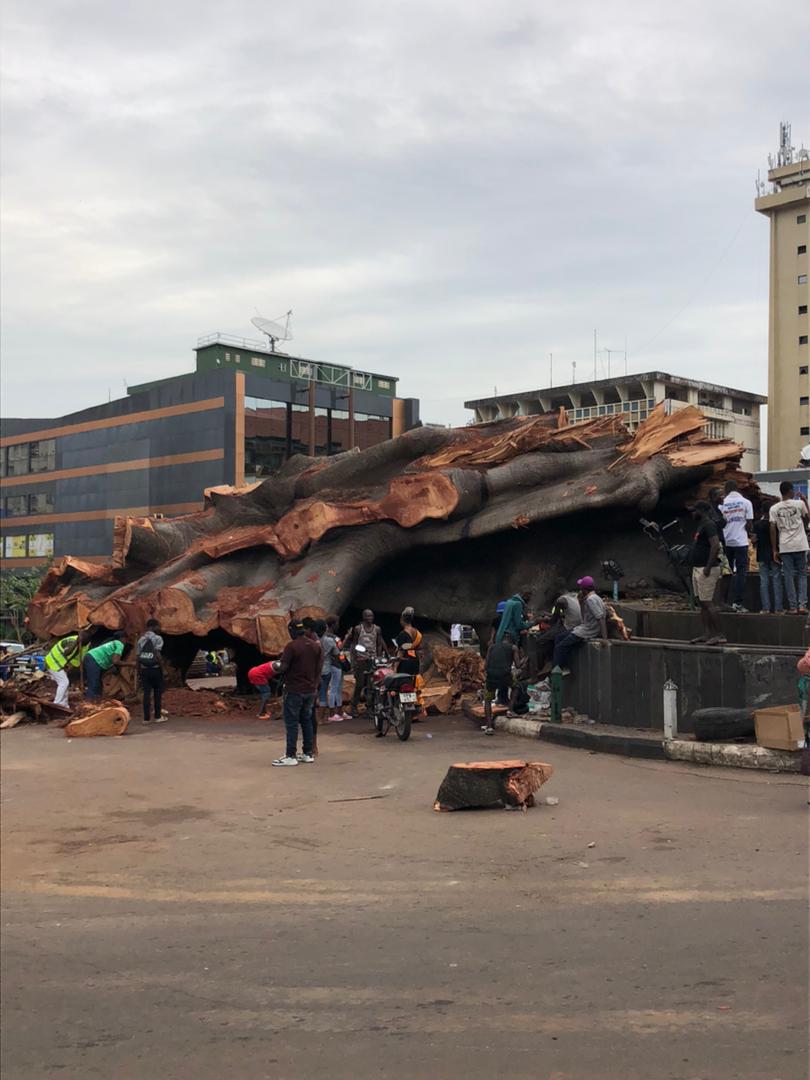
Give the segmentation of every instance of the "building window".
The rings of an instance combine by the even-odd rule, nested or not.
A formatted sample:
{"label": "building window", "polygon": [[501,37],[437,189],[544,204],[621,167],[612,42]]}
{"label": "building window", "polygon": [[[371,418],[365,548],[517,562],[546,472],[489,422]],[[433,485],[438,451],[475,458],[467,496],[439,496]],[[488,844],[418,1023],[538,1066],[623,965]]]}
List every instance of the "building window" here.
{"label": "building window", "polygon": [[797,215],[797,224],[804,224],[806,221],[806,214],[802,213]]}
{"label": "building window", "polygon": [[379,389],[390,390],[391,384],[389,380],[379,379],[378,382]]}
{"label": "building window", "polygon": [[28,514],[28,495],[16,495],[5,498],[5,512],[7,516],[18,516]]}
{"label": "building window", "polygon": [[797,280],[799,284],[807,284],[807,274],[799,274]]}
{"label": "building window", "polygon": [[52,557],[54,552],[54,537],[53,533],[28,534],[28,553],[29,557]]}
{"label": "building window", "polygon": [[798,315],[806,315],[808,311],[808,305],[803,304],[798,306]]}
{"label": "building window", "polygon": [[353,373],[352,378],[353,387],[362,388],[365,386],[365,376],[361,373]]}
{"label": "building window", "polygon": [[286,373],[286,364],[282,363],[279,364],[279,369],[280,373]]}
{"label": "building window", "polygon": [[55,462],[56,448],[54,439],[30,442],[30,472],[38,472],[49,471],[55,469]]}
{"label": "building window", "polygon": [[802,375],[807,375],[809,369],[808,365],[803,365],[799,367],[799,374]]}
{"label": "building window", "polygon": [[4,478],[7,474],[7,452],[5,448],[0,448],[0,478]]}
{"label": "building window", "polygon": [[235,363],[240,363],[241,359],[241,354],[234,353],[234,357],[233,358]]}
{"label": "building window", "polygon": [[19,536],[5,536],[4,553],[5,558],[23,558],[27,555],[26,537],[24,534]]}
{"label": "building window", "polygon": [[251,357],[251,365],[258,368],[266,368],[266,362],[265,358],[261,357],[257,357],[253,356],[255,357]]}
{"label": "building window", "polygon": [[231,357],[229,352],[225,352],[225,359],[226,361],[230,361]]}
{"label": "building window", "polygon": [[810,402],[810,397],[806,396],[800,396],[800,406],[807,406]]}
{"label": "building window", "polygon": [[800,335],[798,341],[799,339],[799,345],[807,345],[808,343],[808,335],[804,334],[806,335]]}
{"label": "building window", "polygon": [[803,436],[809,436],[810,434],[810,427],[806,426],[804,426],[800,428],[800,434]]}
{"label": "building window", "polygon": [[13,476],[24,475],[29,471],[28,467],[29,451],[28,442],[14,445],[8,447],[8,475]]}
{"label": "building window", "polygon": [[807,249],[805,244],[797,245],[797,255],[802,255],[806,254]]}
{"label": "building window", "polygon": [[54,512],[54,497],[52,493],[38,493],[29,495],[29,514],[41,514]]}

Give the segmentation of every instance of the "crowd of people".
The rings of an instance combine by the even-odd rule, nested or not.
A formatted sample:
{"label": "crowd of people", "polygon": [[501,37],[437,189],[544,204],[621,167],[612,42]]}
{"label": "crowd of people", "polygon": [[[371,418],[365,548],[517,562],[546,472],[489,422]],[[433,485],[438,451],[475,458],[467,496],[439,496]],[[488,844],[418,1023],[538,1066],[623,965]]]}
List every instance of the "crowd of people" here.
{"label": "crowd of people", "polygon": [[793,485],[788,480],[780,483],[780,499],[755,520],[752,502],[739,492],[736,482],[727,481],[724,492],[717,488],[711,489],[708,500],[696,502],[693,511],[696,527],[692,549],[692,589],[701,613],[703,633],[692,641],[713,644],[726,643],[717,618],[719,606],[723,600],[724,579],[732,582],[731,609],[739,614],[747,611],[743,601],[752,539],[755,547],[760,583],[761,612],[789,612],[807,614],[807,564],[809,547],[807,529],[810,517],[806,500],[796,497]]}

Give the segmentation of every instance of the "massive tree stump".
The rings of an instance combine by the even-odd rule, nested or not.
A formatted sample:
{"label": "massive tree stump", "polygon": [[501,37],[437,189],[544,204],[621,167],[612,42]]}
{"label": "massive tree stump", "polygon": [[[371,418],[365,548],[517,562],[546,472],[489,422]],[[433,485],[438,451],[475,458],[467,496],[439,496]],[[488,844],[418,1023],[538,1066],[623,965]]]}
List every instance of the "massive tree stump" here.
{"label": "massive tree stump", "polygon": [[551,777],[554,768],[550,764],[517,760],[504,760],[485,762],[459,763],[451,766],[439,789],[433,810],[440,811],[480,808],[503,808],[507,806],[526,808],[534,805],[534,792]]}

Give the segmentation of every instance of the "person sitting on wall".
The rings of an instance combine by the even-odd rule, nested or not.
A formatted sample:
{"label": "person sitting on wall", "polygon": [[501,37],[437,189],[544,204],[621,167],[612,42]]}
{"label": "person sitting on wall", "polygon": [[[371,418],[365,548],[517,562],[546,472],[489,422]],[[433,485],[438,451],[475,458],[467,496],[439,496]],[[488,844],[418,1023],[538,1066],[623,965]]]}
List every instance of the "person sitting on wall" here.
{"label": "person sitting on wall", "polygon": [[601,639],[606,641],[608,637],[607,630],[607,611],[604,601],[596,594],[594,578],[586,576],[577,581],[582,618],[582,622],[571,631],[556,639],[553,656],[553,666],[560,666],[563,675],[569,675],[568,660],[573,651],[589,640]]}
{"label": "person sitting on wall", "polygon": [[715,602],[717,587],[721,574],[721,556],[722,552],[719,529],[709,503],[705,501],[699,501],[695,504],[692,515],[697,524],[692,551],[692,583],[693,593],[700,606],[703,634],[691,643],[722,644],[727,640],[722,636],[717,618],[717,608]]}

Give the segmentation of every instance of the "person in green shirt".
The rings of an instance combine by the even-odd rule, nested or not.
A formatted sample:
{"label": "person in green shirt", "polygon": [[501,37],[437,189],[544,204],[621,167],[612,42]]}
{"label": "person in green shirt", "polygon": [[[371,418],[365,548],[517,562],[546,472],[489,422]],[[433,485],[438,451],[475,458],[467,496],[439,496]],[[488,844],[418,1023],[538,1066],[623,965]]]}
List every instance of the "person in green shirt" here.
{"label": "person in green shirt", "polygon": [[114,666],[120,666],[125,645],[120,639],[114,639],[88,650],[83,662],[83,667],[85,686],[85,696],[87,700],[98,700],[101,696],[103,672]]}

